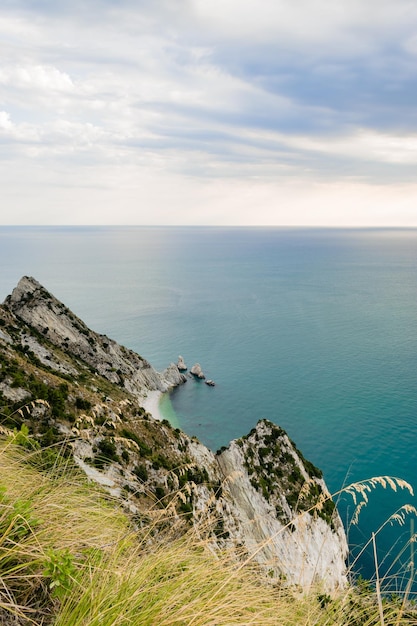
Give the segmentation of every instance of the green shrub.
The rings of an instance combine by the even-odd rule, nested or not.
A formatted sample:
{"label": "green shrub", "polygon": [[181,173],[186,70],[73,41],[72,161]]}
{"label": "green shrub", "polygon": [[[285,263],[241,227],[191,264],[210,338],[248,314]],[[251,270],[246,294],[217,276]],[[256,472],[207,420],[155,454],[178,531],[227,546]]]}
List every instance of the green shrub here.
{"label": "green shrub", "polygon": [[90,410],[92,405],[91,402],[81,397],[76,397],[75,404],[77,409],[80,410]]}
{"label": "green shrub", "polygon": [[102,468],[106,465],[112,461],[115,462],[120,462],[117,452],[115,443],[109,439],[105,438],[98,443],[98,452],[94,459],[94,463],[98,468]]}
{"label": "green shrub", "polygon": [[133,470],[133,472],[141,481],[146,482],[148,479],[148,472],[146,466],[143,464],[137,464]]}
{"label": "green shrub", "polygon": [[126,439],[129,439],[133,441],[139,446],[140,452],[142,456],[147,457],[151,455],[152,451],[146,443],[141,440],[139,436],[132,431],[125,428],[122,428],[120,435]]}
{"label": "green shrub", "polygon": [[48,549],[47,552],[44,567],[43,574],[48,580],[48,585],[54,596],[62,599],[64,595],[70,591],[76,579],[77,570],[74,565],[74,559],[68,549],[64,550],[60,550]]}
{"label": "green shrub", "polygon": [[155,495],[158,500],[162,500],[165,496],[165,491],[162,486],[157,486],[154,491]]}

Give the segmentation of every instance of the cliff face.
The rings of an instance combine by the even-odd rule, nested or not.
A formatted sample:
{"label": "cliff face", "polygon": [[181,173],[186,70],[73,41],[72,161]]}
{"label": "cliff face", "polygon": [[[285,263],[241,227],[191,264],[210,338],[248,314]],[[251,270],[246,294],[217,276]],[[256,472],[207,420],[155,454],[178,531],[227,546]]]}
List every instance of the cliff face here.
{"label": "cliff face", "polygon": [[284,431],[270,422],[262,420],[247,437],[234,441],[217,458],[223,476],[235,476],[228,483],[232,512],[241,536],[240,541],[247,546],[249,554],[257,552],[257,559],[272,577],[286,576],[289,580],[305,588],[316,580],[325,581],[328,588],[342,586],[345,580],[345,559],[348,554],[344,530],[319,470],[305,460]]}
{"label": "cliff face", "polygon": [[[106,336],[98,334],[88,328],[82,321],[31,277],[23,277],[11,294],[6,300],[5,304],[14,315],[42,335],[53,344],[63,349],[70,355],[78,358],[93,368],[99,375],[116,384],[122,384],[129,392],[140,397],[148,390],[166,391],[170,388],[184,382],[185,378],[174,364],[161,374],[155,371],[149,363],[134,352],[123,347]],[[29,334],[23,340],[23,345],[28,345],[43,363],[60,371],[73,371],[54,358],[34,337]]]}
{"label": "cliff face", "polygon": [[[105,336],[91,331],[83,322],[32,278],[24,277],[0,309],[0,404],[6,417],[4,426],[19,427],[25,422],[41,446],[65,441],[77,463],[86,474],[118,496],[136,520],[147,518],[169,519],[181,532],[191,524],[207,535],[214,548],[234,548],[242,559],[254,559],[270,580],[283,579],[306,587],[318,580],[328,592],[345,584],[346,539],[341,522],[319,470],[306,461],[282,429],[264,419],[248,434],[216,454],[165,421],[156,421],[142,408],[141,402],[149,390],[165,391],[185,379],[173,363],[163,374],[156,372],[146,360]],[[24,411],[18,411],[23,402],[39,399],[47,401]]]}

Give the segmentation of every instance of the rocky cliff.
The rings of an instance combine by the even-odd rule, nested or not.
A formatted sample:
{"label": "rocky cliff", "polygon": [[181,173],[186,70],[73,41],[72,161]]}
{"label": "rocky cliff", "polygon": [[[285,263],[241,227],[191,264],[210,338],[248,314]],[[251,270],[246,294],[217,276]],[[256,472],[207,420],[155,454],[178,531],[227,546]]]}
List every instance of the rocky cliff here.
{"label": "rocky cliff", "polygon": [[[4,304],[17,318],[26,323],[54,345],[59,347],[69,355],[80,359],[101,376],[116,384],[121,384],[130,392],[140,398],[149,390],[167,391],[168,389],[185,381],[184,376],[179,373],[178,367],[172,364],[161,374],[155,371],[149,363],[134,352],[120,345],[106,336],[98,334],[88,328],[81,320],[31,277],[23,277]],[[56,359],[51,351],[46,348],[45,344],[29,332],[22,335],[22,345],[29,347],[45,365],[62,372],[72,374],[74,370],[60,358]]]}
{"label": "rocky cliff", "polygon": [[146,360],[107,337],[93,332],[74,314],[32,278],[24,277],[0,308],[0,405],[4,416],[3,429],[29,428],[34,441],[40,446],[64,445],[85,473],[120,498],[137,525],[152,519],[176,528],[180,533],[192,524],[199,533],[205,532],[214,549],[231,548],[242,560],[253,560],[271,581],[284,580],[306,587],[318,580],[328,592],[345,584],[346,539],[341,522],[319,470],[306,460],[282,429],[267,420],[260,421],[250,433],[215,454],[197,441],[168,423],[155,420],[143,409],[143,400],[150,390],[164,391],[183,382],[184,378],[174,363],[163,373],[157,373]]}

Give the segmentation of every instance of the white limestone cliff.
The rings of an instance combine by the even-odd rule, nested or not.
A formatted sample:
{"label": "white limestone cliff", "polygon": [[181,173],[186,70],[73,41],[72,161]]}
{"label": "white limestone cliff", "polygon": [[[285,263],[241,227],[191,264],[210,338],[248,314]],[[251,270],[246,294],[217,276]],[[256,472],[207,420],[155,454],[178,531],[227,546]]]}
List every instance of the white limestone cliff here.
{"label": "white limestone cliff", "polygon": [[[308,474],[305,465],[285,433],[264,419],[256,427],[249,438],[233,442],[217,458],[221,472],[227,484],[226,497],[230,502],[232,525],[224,524],[236,544],[241,543],[246,547],[249,555],[254,554],[257,562],[261,564],[271,577],[283,577],[305,589],[316,583],[321,583],[328,592],[346,585],[346,562],[348,547],[342,523],[336,510],[331,506],[330,514],[322,515],[324,502],[331,503],[330,496],[323,479]],[[267,450],[266,444],[271,452],[263,455],[264,463],[268,464],[269,484],[263,488],[253,486],[262,482],[259,472],[259,451]],[[297,466],[302,478],[297,474],[299,484],[290,485],[286,477]],[[288,502],[292,489],[298,490],[297,507]],[[316,497],[304,499],[298,495],[304,489],[307,496],[312,486]],[[283,464],[279,459],[286,453],[291,459]],[[252,465],[252,477],[247,469]]]}
{"label": "white limestone cliff", "polygon": [[[96,333],[88,328],[83,321],[52,295],[35,278],[24,276],[4,303],[15,315],[40,333],[53,344],[60,347],[70,354],[81,359],[92,367],[99,374],[115,384],[121,384],[126,390],[140,398],[148,390],[157,390],[164,392],[173,387],[183,383],[186,379],[179,371],[176,365],[172,364],[163,373],[159,373],[144,359],[137,354],[104,335]],[[63,371],[64,364],[58,362],[32,337],[27,337],[27,344],[43,362],[47,361],[52,368]]]}

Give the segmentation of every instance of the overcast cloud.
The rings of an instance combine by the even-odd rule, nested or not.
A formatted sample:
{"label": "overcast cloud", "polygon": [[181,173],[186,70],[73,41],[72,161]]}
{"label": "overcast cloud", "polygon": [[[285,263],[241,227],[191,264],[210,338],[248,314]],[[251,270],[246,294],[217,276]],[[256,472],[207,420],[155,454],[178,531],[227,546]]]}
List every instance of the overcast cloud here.
{"label": "overcast cloud", "polygon": [[99,0],[89,1],[3,0],[0,15],[0,180],[2,192],[0,222],[4,224],[264,224],[289,225],[417,225],[417,2],[405,0]]}

